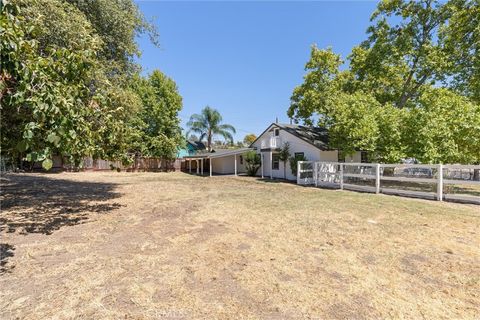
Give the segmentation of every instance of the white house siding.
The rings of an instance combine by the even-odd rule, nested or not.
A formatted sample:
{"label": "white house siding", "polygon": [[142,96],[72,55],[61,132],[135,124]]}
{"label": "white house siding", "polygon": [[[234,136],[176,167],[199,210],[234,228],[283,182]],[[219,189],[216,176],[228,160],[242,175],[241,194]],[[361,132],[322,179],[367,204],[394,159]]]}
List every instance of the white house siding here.
{"label": "white house siding", "polygon": [[[321,150],[311,144],[280,128],[279,135],[281,142],[281,148],[285,142],[290,142],[290,150],[291,156],[298,152],[303,152],[308,162],[309,161],[323,161],[338,162],[338,150]],[[286,164],[280,162],[278,170],[272,170],[271,155],[274,151],[262,151],[264,159],[264,166],[263,173],[264,177],[284,178],[284,165],[286,165],[286,178],[290,180],[296,180],[296,175],[292,174],[288,160]],[[271,125],[268,130],[263,133],[252,146],[257,149],[258,154],[262,148],[262,141],[268,146],[271,138],[275,135],[273,129],[277,126]],[[346,156],[345,161],[348,162],[361,162],[361,152],[357,152],[351,156]],[[261,176],[262,172],[262,168],[260,168],[256,175]]]}
{"label": "white house siding", "polygon": [[[320,150],[316,147],[309,143],[289,133],[284,130],[280,129],[279,136],[283,145],[286,141],[290,143],[290,150],[291,156],[298,152],[303,152],[308,161],[320,161]],[[270,151],[263,151],[264,159],[264,177],[271,177],[270,171],[272,174],[273,178],[284,178],[284,163],[280,162],[278,170],[271,170],[271,164]],[[261,146],[263,140],[268,145],[270,139],[273,135],[273,127],[272,127],[267,131],[251,146],[257,148],[257,152],[260,152]],[[286,162],[286,178],[290,180],[295,180],[297,175],[293,175],[290,168],[289,161]],[[261,167],[257,173],[259,177],[261,174]],[[329,157],[333,155],[329,155]]]}
{"label": "white house siding", "polygon": [[[234,156],[232,155],[230,156],[221,157],[217,158],[213,158],[211,159],[212,163],[212,170],[214,174],[234,174],[235,170],[234,160]],[[245,171],[245,162],[244,160],[242,165],[240,162],[240,155],[237,155],[237,173],[244,173]]]}

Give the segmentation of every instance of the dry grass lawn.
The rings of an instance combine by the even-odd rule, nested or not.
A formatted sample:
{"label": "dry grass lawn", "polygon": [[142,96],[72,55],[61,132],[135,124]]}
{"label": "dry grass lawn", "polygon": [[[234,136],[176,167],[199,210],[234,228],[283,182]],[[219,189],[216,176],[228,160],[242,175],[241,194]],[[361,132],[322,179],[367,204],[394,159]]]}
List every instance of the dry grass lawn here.
{"label": "dry grass lawn", "polygon": [[0,216],[1,247],[0,276],[0,319],[331,319],[418,319],[480,319],[480,208],[476,206],[303,187],[292,184],[266,182],[244,177],[221,177],[205,178],[179,173],[103,173],[19,174],[2,177],[2,208]]}

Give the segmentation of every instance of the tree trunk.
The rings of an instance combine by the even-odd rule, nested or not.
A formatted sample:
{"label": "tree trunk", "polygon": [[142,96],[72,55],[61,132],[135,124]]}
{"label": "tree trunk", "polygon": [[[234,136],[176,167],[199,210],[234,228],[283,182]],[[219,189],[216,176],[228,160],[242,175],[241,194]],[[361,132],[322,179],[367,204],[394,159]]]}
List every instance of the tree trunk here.
{"label": "tree trunk", "polygon": [[474,169],[473,178],[474,181],[480,181],[480,169]]}
{"label": "tree trunk", "polygon": [[211,150],[212,135],[210,129],[207,134],[207,148],[208,152],[211,152],[212,148]]}

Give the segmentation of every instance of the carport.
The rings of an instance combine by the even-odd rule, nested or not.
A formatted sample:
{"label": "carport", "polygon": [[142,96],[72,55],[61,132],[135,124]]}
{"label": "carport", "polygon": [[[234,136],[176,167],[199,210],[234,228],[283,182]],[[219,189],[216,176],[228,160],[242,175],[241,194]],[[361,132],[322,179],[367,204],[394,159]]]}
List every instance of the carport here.
{"label": "carport", "polygon": [[189,173],[192,173],[192,162],[195,162],[196,166],[196,174],[204,175],[205,166],[209,166],[209,176],[213,176],[214,173],[219,174],[231,174],[238,175],[238,171],[245,166],[243,158],[243,154],[255,149],[251,148],[240,148],[238,149],[234,149],[218,150],[214,152],[189,156],[185,156],[184,158],[187,163]]}

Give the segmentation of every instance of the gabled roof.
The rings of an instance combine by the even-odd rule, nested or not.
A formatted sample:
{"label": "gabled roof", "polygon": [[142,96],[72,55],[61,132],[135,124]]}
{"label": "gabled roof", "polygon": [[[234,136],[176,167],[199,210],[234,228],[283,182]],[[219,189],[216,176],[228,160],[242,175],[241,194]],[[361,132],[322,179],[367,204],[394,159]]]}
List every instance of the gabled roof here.
{"label": "gabled roof", "polygon": [[328,145],[329,140],[328,135],[328,129],[321,127],[305,126],[294,124],[288,124],[272,123],[265,131],[260,134],[257,138],[250,146],[251,146],[266,132],[272,127],[277,127],[284,130],[289,133],[306,142],[316,147],[321,150],[331,150]]}
{"label": "gabled roof", "polygon": [[315,146],[321,150],[329,150],[328,141],[329,143],[328,131],[326,128],[320,127],[306,126],[291,124],[274,124],[277,126],[295,136]]}
{"label": "gabled roof", "polygon": [[187,140],[187,144],[188,143],[196,150],[205,150],[206,148],[205,144],[203,142],[199,141]]}

